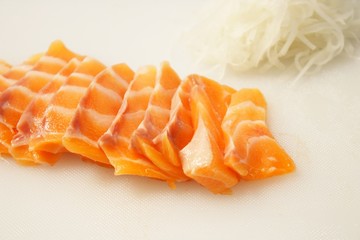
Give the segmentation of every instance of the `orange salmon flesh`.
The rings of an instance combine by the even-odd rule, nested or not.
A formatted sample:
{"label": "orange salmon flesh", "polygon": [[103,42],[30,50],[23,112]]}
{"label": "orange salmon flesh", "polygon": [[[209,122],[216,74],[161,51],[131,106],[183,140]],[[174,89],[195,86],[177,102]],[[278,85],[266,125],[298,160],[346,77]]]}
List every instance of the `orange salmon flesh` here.
{"label": "orange salmon flesh", "polygon": [[65,152],[80,156],[84,161],[114,169],[114,175],[135,175],[167,182],[171,188],[175,188],[175,182],[194,181],[215,194],[229,194],[239,181],[258,180],[293,172],[296,166],[290,156],[274,137],[266,120],[267,102],[259,89],[244,88],[237,90],[200,75],[192,74],[183,79],[175,71],[168,62],[163,62],[159,68],[151,65],[141,67],[134,71],[125,63],[106,66],[96,59],[75,53],[68,48],[58,39],[52,43],[46,51],[34,55],[18,65],[12,65],[0,59],[0,154],[9,155],[18,163],[22,165],[55,164]]}

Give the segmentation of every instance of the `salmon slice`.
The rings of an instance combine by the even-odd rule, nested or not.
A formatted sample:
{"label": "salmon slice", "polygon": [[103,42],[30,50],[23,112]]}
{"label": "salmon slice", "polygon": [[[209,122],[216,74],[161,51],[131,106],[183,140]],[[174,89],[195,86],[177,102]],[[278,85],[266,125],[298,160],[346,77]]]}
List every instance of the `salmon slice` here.
{"label": "salmon slice", "polygon": [[225,160],[225,164],[235,170],[243,179],[250,180],[261,179],[290,172],[295,169],[295,165],[290,157],[275,140],[268,128],[265,122],[266,118],[266,102],[260,91],[256,89],[242,89],[232,95],[231,102],[222,123],[222,127],[225,137],[226,145]]}
{"label": "salmon slice", "polygon": [[155,84],[156,76],[156,68],[152,66],[148,66],[140,69],[135,74],[134,79],[130,84],[118,113],[111,126],[108,130],[99,140],[99,146],[103,149],[111,164],[115,169],[115,175],[122,175],[126,174],[133,175],[145,176],[162,180],[171,180],[171,178],[162,171],[149,160],[130,147],[130,139],[133,133],[138,127],[144,118],[145,112],[147,108],[149,100]]}
{"label": "salmon slice", "polygon": [[68,61],[77,56],[77,55],[66,48],[63,43],[59,41],[55,41],[50,46],[46,54],[40,58],[36,64],[31,70],[27,72],[25,76],[9,87],[1,94],[0,99],[0,153],[8,153],[8,149],[10,148],[10,144],[13,137],[16,133],[16,126],[22,114],[31,100],[41,88],[45,86],[54,76],[57,73],[65,66]]}
{"label": "salmon slice", "polygon": [[10,67],[10,65],[3,61],[0,61],[0,93],[2,92],[17,81],[25,76],[25,74],[33,68],[39,60],[43,54],[37,54],[32,56],[27,60],[23,63],[19,65]]}
{"label": "salmon slice", "polygon": [[80,63],[80,59],[74,58],[45,86],[41,89],[39,93],[35,96],[21,116],[18,122],[17,127],[17,133],[13,138],[11,142],[11,146],[9,150],[10,153],[17,162],[26,165],[30,165],[35,164],[35,160],[33,158],[32,152],[29,151],[29,144],[30,138],[32,134],[38,132],[46,109],[49,104],[51,99],[58,90],[65,82],[67,78],[75,71],[76,73]]}
{"label": "salmon slice", "polygon": [[62,141],[65,148],[69,151],[73,153],[79,154],[85,157],[103,165],[110,165],[107,157],[97,143],[100,137],[107,131],[114,119],[122,103],[122,100],[130,82],[134,76],[134,72],[125,64],[118,64],[104,70],[103,72],[99,74],[89,87],[85,95],[82,99],[76,111],[75,115],[66,131]]}
{"label": "salmon slice", "polygon": [[230,188],[238,183],[238,178],[235,172],[224,164],[224,160],[223,153],[225,148],[221,126],[221,122],[226,112],[227,106],[230,101],[230,97],[233,90],[223,86],[209,79],[194,75],[192,77],[195,83],[191,90],[190,101],[190,106],[191,114],[194,130],[194,134],[190,142],[179,152],[185,174],[199,183],[214,193],[230,193]]}
{"label": "salmon slice", "polygon": [[191,78],[186,78],[180,85],[174,95],[171,102],[170,115],[168,122],[162,131],[158,137],[157,135],[156,141],[160,141],[161,144],[162,154],[169,160],[171,164],[178,167],[182,167],[181,161],[179,155],[179,151],[189,143],[193,135],[194,131],[193,129],[189,101],[191,89],[193,85],[193,82]]}
{"label": "salmon slice", "polygon": [[0,59],[0,74],[3,74],[9,71],[11,67],[11,65],[5,61]]}
{"label": "salmon slice", "polygon": [[171,102],[173,96],[181,81],[175,71],[170,67],[169,63],[165,62],[162,65],[157,77],[154,89],[150,97],[149,104],[146,110],[144,118],[140,125],[134,132],[131,139],[131,146],[137,151],[149,159],[158,167],[172,177],[179,181],[187,180],[188,178],[183,172],[181,167],[173,165],[162,153],[162,146],[160,141],[156,141],[156,138],[161,132],[169,121]]}
{"label": "salmon slice", "polygon": [[224,97],[222,93],[225,90],[226,95],[235,91],[229,87],[223,85],[220,93],[215,92],[217,85],[217,83],[208,79],[195,75],[191,75],[181,83],[172,99],[169,121],[161,133],[156,140],[161,141],[162,151],[163,155],[175,166],[183,166],[179,157],[179,151],[185,147],[189,143],[193,136],[194,132],[192,121],[191,111],[189,101],[192,88],[197,85],[202,85],[209,96],[212,96],[212,100],[217,112],[222,116],[225,114],[226,110],[224,103],[218,105],[218,102],[222,102]]}
{"label": "salmon slice", "polygon": [[32,134],[29,143],[29,149],[32,153],[36,163],[45,163],[54,164],[62,152],[66,152],[66,151],[62,144],[62,139],[74,115],[81,98],[83,97],[89,85],[95,78],[95,76],[105,69],[104,65],[98,61],[87,56],[81,63],[75,72],[70,75],[66,80],[66,81],[52,97],[45,111],[39,127],[37,127],[37,131]]}

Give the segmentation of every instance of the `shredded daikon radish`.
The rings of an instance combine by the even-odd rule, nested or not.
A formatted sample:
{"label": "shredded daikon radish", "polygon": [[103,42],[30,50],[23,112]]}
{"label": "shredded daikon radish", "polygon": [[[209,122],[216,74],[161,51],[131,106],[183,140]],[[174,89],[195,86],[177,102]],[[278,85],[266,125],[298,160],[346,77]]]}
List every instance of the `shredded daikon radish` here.
{"label": "shredded daikon radish", "polygon": [[360,0],[355,0],[222,0],[216,2],[206,10],[206,14],[201,19],[185,36],[186,45],[194,52],[199,62],[208,63],[224,72],[228,65],[237,70],[244,71],[254,69],[268,69],[274,67],[283,68],[292,64],[299,70],[299,76],[319,69],[335,57],[344,52],[350,55],[354,55],[360,39]]}

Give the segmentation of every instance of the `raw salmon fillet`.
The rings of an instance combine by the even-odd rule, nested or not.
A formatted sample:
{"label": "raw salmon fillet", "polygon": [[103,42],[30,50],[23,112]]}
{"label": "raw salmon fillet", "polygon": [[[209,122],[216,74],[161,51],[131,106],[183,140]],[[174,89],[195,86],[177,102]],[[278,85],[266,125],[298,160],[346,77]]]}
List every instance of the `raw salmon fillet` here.
{"label": "raw salmon fillet", "polygon": [[[169,121],[161,133],[157,138],[161,141],[162,147],[162,153],[170,160],[173,165],[177,166],[181,166],[181,161],[179,157],[179,151],[185,147],[190,141],[193,136],[194,132],[191,113],[190,105],[189,101],[191,93],[192,88],[198,84],[207,85],[211,85],[214,81],[209,81],[196,75],[192,75],[185,79],[179,86],[173,98],[172,98]],[[215,92],[210,91],[215,88],[205,87],[206,91],[214,97],[219,96],[221,99],[221,93],[220,95]],[[230,88],[223,86],[229,93],[235,91]],[[219,109],[221,108],[217,107],[223,114],[225,110],[226,112],[225,108]],[[222,106],[220,105],[215,102],[215,106]],[[218,100],[214,99],[214,101],[222,101],[222,99]]]}
{"label": "raw salmon fillet", "polygon": [[2,92],[17,81],[24,77],[27,72],[30,71],[39,60],[43,54],[37,54],[32,56],[27,60],[21,64],[16,66],[11,66],[7,63],[3,61],[0,61],[0,93]]}
{"label": "raw salmon fillet", "polygon": [[265,122],[266,118],[266,103],[264,98],[260,91],[256,89],[243,89],[232,95],[230,105],[224,118],[222,124],[222,128],[224,132],[226,143],[225,164],[233,169],[239,174],[241,178],[248,180],[260,179],[293,171],[295,166],[292,160],[289,156],[280,146],[275,140],[268,128]]}
{"label": "raw salmon fillet", "polygon": [[168,122],[156,140],[160,141],[161,145],[162,153],[173,165],[178,167],[182,167],[181,161],[179,155],[179,151],[189,143],[193,135],[194,131],[193,129],[189,101],[191,89],[193,85],[193,82],[191,78],[186,78],[186,80],[182,81],[174,95],[171,102],[170,114]]}
{"label": "raw salmon fillet", "polygon": [[147,108],[149,100],[154,88],[156,77],[156,68],[152,66],[148,66],[142,68],[137,71],[134,78],[125,94],[124,99],[117,115],[108,131],[100,138],[99,143],[115,170],[115,175],[122,175],[126,174],[144,176],[164,180],[174,181],[148,159],[142,155],[130,148],[130,139],[133,133],[141,123],[144,118],[145,112]]}
{"label": "raw salmon fillet", "polygon": [[266,101],[258,89],[242,89],[238,91],[199,75],[189,75],[183,82],[168,62],[163,62],[158,70],[153,66],[142,67],[135,73],[124,63],[114,65],[107,67],[95,59],[79,55],[67,49],[61,41],[54,41],[45,53],[40,53],[32,56],[21,64],[13,66],[0,59],[0,154],[10,154],[21,165],[55,164],[64,151],[79,155],[85,160],[105,167],[114,167],[115,175],[136,175],[166,181],[170,187],[175,188],[175,182],[193,180],[215,194],[228,194],[239,181],[261,179],[294,171],[295,166],[291,158],[275,140],[266,123]]}
{"label": "raw salmon fillet", "polygon": [[66,81],[59,89],[52,98],[45,111],[41,121],[41,125],[37,128],[37,132],[33,133],[29,142],[29,150],[33,152],[33,157],[37,163],[45,163],[54,164],[61,152],[66,152],[66,151],[62,144],[62,139],[75,113],[77,107],[81,99],[84,95],[89,85],[95,78],[95,76],[105,69],[104,65],[98,61],[87,56],[80,64],[75,73],[71,74],[66,80]]}
{"label": "raw salmon fillet", "polygon": [[66,131],[66,132],[63,138],[63,144],[66,149],[73,153],[79,154],[100,164],[110,165],[108,159],[98,144],[99,138],[107,131],[114,119],[121,105],[125,93],[130,83],[134,76],[134,72],[125,64],[118,64],[106,69],[96,77],[96,79],[92,82],[77,108],[75,115]]}
{"label": "raw salmon fillet", "polygon": [[221,122],[226,112],[227,107],[230,101],[230,97],[233,90],[223,86],[209,79],[195,75],[189,77],[194,82],[190,94],[190,108],[193,126],[194,130],[194,134],[191,141],[179,152],[185,174],[199,183],[214,193],[226,193],[230,192],[230,188],[238,183],[238,178],[235,172],[224,164],[224,158],[223,156],[225,145],[223,141],[223,135],[221,127]]}
{"label": "raw salmon fillet", "polygon": [[68,61],[77,56],[77,55],[66,48],[63,43],[59,41],[55,41],[50,46],[46,54],[42,56],[31,70],[27,72],[25,76],[9,87],[5,90],[3,92],[0,97],[0,153],[8,153],[8,149],[10,148],[10,144],[13,137],[16,133],[16,126],[23,112],[29,103],[36,94],[43,87],[65,66]]}
{"label": "raw salmon fillet", "polygon": [[170,67],[169,63],[164,62],[161,67],[157,77],[154,89],[150,97],[149,104],[146,110],[144,118],[137,129],[134,132],[131,139],[131,146],[137,151],[152,161],[159,168],[178,181],[183,181],[189,179],[183,172],[181,167],[173,165],[170,160],[165,157],[162,153],[162,147],[161,142],[156,139],[169,121],[171,102],[173,96],[181,81],[175,71]]}
{"label": "raw salmon fillet", "polygon": [[32,153],[29,149],[29,143],[31,135],[39,131],[45,111],[51,100],[54,95],[58,90],[65,82],[68,77],[74,72],[76,73],[78,68],[81,63],[81,59],[73,58],[47,85],[43,87],[37,95],[31,101],[26,109],[21,116],[18,122],[17,127],[17,133],[14,137],[11,142],[11,146],[9,150],[10,153],[13,157],[18,162],[22,164],[29,165],[36,164]]}

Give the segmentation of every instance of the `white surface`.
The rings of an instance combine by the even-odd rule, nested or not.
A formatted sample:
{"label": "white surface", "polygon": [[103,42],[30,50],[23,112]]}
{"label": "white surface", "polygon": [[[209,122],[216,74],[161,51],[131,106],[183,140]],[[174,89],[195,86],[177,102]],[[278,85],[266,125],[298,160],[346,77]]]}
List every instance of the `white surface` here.
{"label": "white surface", "polygon": [[[269,126],[278,140],[294,159],[298,170],[293,174],[255,182],[242,182],[234,188],[234,194],[230,196],[214,195],[192,182],[180,184],[174,192],[161,182],[129,176],[118,177],[112,176],[112,170],[85,163],[66,155],[55,167],[26,168],[16,165],[11,159],[0,161],[0,239],[340,239],[353,240],[360,239],[360,148],[360,61],[345,59],[333,62],[317,75],[305,78],[293,85],[289,84],[291,76],[287,73],[236,77],[228,74],[223,81],[236,88],[245,87],[259,87],[265,95],[268,102]],[[47,1],[43,0],[25,1],[1,0],[0,5],[1,36],[0,41],[0,57],[14,63],[20,62],[33,53],[45,50],[51,41],[58,38],[64,40],[71,49],[98,58],[108,64],[124,61],[135,69],[144,64],[157,64],[167,58],[183,77],[191,72],[189,64],[170,54],[178,34],[191,23],[196,9],[207,1],[168,1],[164,0],[148,1]]]}

